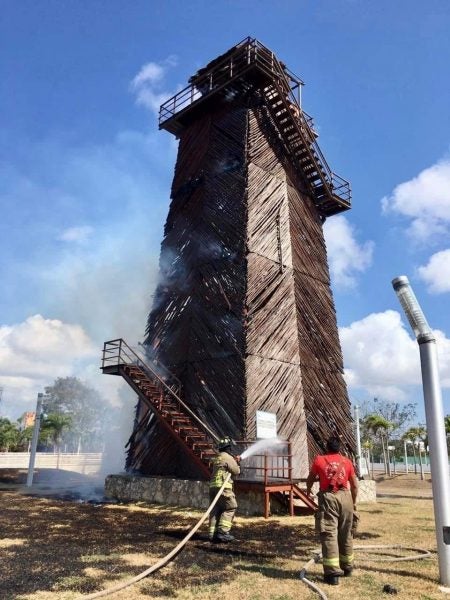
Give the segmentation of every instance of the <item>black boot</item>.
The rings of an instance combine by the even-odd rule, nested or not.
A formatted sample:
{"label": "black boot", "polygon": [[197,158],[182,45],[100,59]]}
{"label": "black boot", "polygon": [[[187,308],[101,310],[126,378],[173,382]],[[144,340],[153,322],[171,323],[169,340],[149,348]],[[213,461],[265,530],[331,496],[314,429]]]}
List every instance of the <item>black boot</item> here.
{"label": "black boot", "polygon": [[228,533],[220,533],[216,535],[215,540],[216,541],[222,543],[226,543],[230,542],[235,541],[235,537]]}
{"label": "black boot", "polygon": [[324,575],[324,582],[330,585],[338,585],[339,583],[339,579],[338,575],[329,574],[325,574],[327,575]]}
{"label": "black boot", "polygon": [[353,571],[353,567],[345,567],[347,568],[343,568],[343,571],[344,577],[349,577],[351,576]]}

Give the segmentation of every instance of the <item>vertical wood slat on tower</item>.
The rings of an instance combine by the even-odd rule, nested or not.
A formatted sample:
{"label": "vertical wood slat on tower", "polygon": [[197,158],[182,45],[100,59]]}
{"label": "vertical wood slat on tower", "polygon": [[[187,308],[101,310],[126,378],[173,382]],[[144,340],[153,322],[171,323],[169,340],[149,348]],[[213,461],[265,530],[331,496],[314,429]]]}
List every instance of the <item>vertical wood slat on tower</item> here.
{"label": "vertical wood slat on tower", "polygon": [[[266,85],[252,86],[240,95],[239,86],[212,101],[182,128],[160,263],[160,280],[148,322],[145,343],[150,357],[164,364],[181,379],[183,400],[218,434],[251,439],[256,433],[255,414],[258,409],[277,413],[279,435],[292,441],[294,477],[304,477],[313,454],[321,450],[327,437],[336,431],[342,434],[348,450],[354,448],[348,397],[342,373],[343,368],[320,213],[305,175],[289,153],[278,121],[273,115]],[[130,444],[129,463],[132,467],[139,452],[139,469],[144,473],[187,475],[186,458],[172,440],[168,441],[157,422],[152,422],[139,444],[153,449],[144,456],[135,443]]]}

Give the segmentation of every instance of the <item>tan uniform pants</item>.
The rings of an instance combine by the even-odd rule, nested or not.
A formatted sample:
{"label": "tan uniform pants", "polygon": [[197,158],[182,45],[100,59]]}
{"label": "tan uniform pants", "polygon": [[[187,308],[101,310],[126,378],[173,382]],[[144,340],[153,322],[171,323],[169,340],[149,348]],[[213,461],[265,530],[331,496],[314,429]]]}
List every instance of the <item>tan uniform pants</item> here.
{"label": "tan uniform pants", "polygon": [[316,530],[319,534],[322,546],[323,564],[324,574],[335,575],[340,572],[339,568],[344,569],[351,568],[353,561],[353,538],[352,534],[353,512],[353,502],[350,490],[340,490],[336,493],[328,492],[319,492],[318,498],[319,502],[319,509],[316,514]]}
{"label": "tan uniform pants", "polygon": [[[235,513],[237,508],[237,504],[234,492],[230,489],[225,489],[210,515],[209,524],[209,538],[211,539],[218,534],[226,534],[230,532]],[[214,499],[219,489],[220,488],[210,488],[210,503]]]}

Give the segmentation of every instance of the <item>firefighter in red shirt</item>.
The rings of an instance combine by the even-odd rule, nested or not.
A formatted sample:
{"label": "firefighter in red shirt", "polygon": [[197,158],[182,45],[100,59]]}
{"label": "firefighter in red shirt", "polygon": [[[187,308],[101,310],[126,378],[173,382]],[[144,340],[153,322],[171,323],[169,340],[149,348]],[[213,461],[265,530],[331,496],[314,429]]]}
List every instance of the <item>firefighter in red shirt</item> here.
{"label": "firefighter in red shirt", "polygon": [[331,585],[338,585],[342,569],[344,576],[351,575],[353,564],[353,536],[352,532],[353,516],[356,505],[358,483],[353,464],[349,459],[339,453],[340,447],[340,440],[336,437],[331,437],[327,443],[327,452],[323,455],[319,455],[314,459],[307,480],[307,494],[310,494],[313,483],[318,479],[320,490],[318,494],[319,509],[316,514],[316,528],[320,536],[323,560],[324,581]]}

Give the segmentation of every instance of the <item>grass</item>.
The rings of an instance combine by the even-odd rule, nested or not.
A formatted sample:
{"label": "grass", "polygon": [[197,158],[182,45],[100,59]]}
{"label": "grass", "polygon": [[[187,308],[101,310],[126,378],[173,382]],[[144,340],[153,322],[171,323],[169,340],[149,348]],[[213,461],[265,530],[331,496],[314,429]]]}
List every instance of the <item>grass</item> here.
{"label": "grass", "polygon": [[[154,505],[97,505],[77,503],[53,498],[28,496],[10,487],[0,492],[2,523],[0,543],[0,600],[73,600],[136,575],[168,553],[199,519],[201,512]],[[227,546],[213,546],[206,541],[206,528],[190,542],[174,561],[150,577],[110,597],[114,600],[147,600],[151,599],[210,600],[224,597],[241,600],[279,600],[316,599],[317,595],[299,581],[298,573],[318,545],[313,533],[313,517],[277,517],[267,519],[238,517],[233,531],[241,542]],[[355,544],[400,544],[407,547],[420,547],[434,551],[430,559],[410,562],[376,562],[377,552],[356,551],[357,569],[353,577],[345,579],[334,589],[322,585],[322,565],[314,565],[309,572],[309,578],[323,588],[330,600],[344,597],[348,600],[383,598],[382,588],[387,583],[398,589],[398,599],[434,600],[446,598],[439,590],[430,482],[410,475],[380,481],[378,491],[384,495],[377,504],[360,505],[361,525]],[[405,555],[402,551],[388,550],[382,556]]]}

